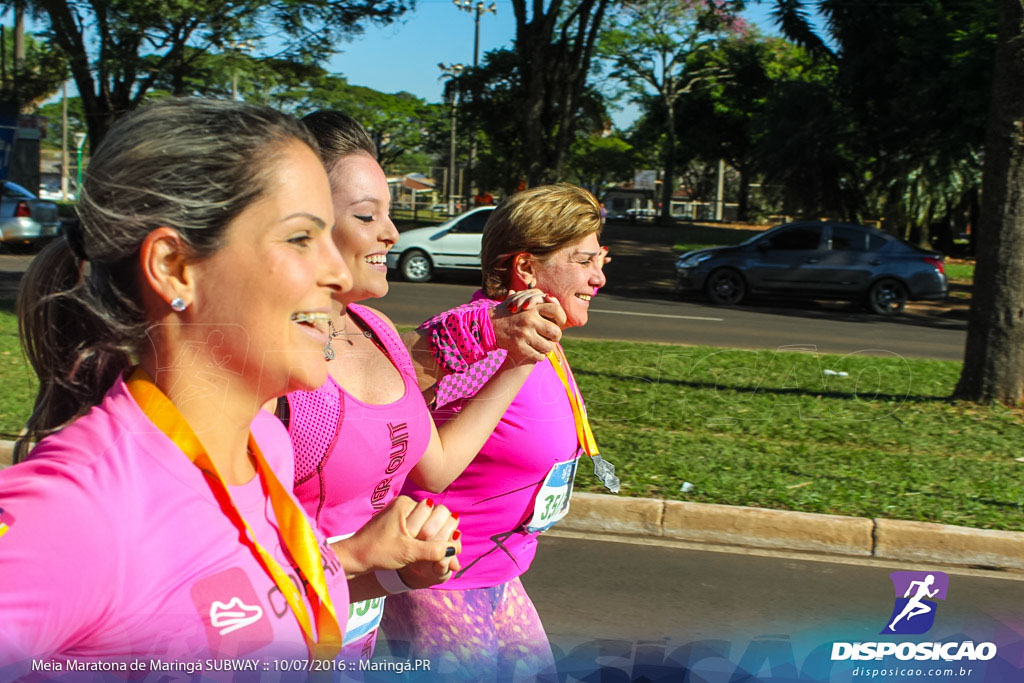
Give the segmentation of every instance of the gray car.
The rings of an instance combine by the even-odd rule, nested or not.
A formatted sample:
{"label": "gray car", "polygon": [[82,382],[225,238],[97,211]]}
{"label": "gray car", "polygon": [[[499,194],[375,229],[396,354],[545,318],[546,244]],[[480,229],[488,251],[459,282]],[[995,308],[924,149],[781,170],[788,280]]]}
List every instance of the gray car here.
{"label": "gray car", "polygon": [[744,300],[748,294],[757,292],[808,298],[860,300],[874,313],[886,315],[901,312],[908,300],[939,300],[947,298],[948,288],[942,255],[907,243],[876,229],[858,225],[832,222],[797,222],[777,226],[737,246],[702,249],[683,254],[676,262],[677,290],[703,291],[714,304],[735,305]]}
{"label": "gray car", "polygon": [[56,236],[59,231],[59,219],[57,206],[52,202],[39,199],[30,191],[15,183],[8,181],[0,181],[0,242],[4,246],[19,244],[31,244],[43,239]]}

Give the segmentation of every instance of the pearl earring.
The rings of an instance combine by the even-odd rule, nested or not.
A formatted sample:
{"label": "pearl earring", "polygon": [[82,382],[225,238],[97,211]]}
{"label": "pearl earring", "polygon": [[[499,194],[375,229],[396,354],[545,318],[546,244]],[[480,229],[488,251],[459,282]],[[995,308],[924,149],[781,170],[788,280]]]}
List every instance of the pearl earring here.
{"label": "pearl earring", "polygon": [[182,312],[186,310],[188,304],[180,297],[176,297],[170,301],[170,307],[176,312]]}

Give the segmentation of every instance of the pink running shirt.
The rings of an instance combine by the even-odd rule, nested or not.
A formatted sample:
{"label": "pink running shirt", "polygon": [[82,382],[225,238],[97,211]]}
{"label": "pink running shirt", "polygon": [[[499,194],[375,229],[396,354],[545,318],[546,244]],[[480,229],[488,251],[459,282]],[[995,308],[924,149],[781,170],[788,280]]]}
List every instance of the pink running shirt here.
{"label": "pink running shirt", "polygon": [[[403,493],[418,500],[429,497],[459,513],[462,547],[459,559],[463,569],[451,580],[432,589],[449,590],[493,587],[519,576],[529,568],[535,554],[538,534],[527,532],[523,525],[533,515],[535,498],[551,468],[557,463],[572,459],[581,453],[572,411],[565,388],[548,359],[537,364],[480,452],[461,475],[440,496],[420,489],[407,481]],[[433,414],[439,426],[462,408],[467,400],[481,388],[482,383],[471,382],[472,389],[464,382],[452,392],[461,396]],[[476,305],[489,306],[494,304],[478,295],[473,299]],[[489,367],[482,372],[489,377]],[[466,372],[473,375],[475,367]]]}
{"label": "pink running shirt", "polygon": [[366,307],[353,304],[347,308],[372,331],[403,378],[406,393],[397,402],[379,405],[363,403],[345,392],[331,377],[317,391],[289,393],[289,431],[296,457],[294,492],[310,517],[328,538],[354,533],[399,494],[408,474],[420,460],[429,442],[431,431],[430,416],[418,386],[410,355],[395,330]]}
{"label": "pink running shirt", "polygon": [[[307,649],[297,622],[281,593],[249,548],[239,543],[237,530],[218,507],[202,474],[173,443],[151,423],[119,378],[98,406],[59,432],[44,439],[25,462],[0,472],[0,517],[6,528],[0,539],[0,677],[5,680],[27,670],[31,658],[126,660],[136,659],[190,662],[206,659],[254,658],[268,662],[285,658],[307,659]],[[298,581],[282,549],[273,511],[257,477],[247,484],[230,487],[233,500],[259,540]],[[278,419],[262,411],[251,424],[251,432],[280,480],[289,481],[293,465],[290,443]],[[345,573],[333,552],[318,533],[326,578],[342,630],[345,624],[348,593]]]}

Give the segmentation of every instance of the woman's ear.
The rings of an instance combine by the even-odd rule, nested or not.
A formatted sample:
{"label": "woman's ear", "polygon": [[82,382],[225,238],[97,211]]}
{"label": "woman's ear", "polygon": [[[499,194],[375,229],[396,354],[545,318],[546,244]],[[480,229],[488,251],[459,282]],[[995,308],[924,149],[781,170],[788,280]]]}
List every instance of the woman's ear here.
{"label": "woman's ear", "polygon": [[[525,288],[532,288],[536,282],[536,276],[534,272],[534,259],[531,254],[524,252],[514,254],[511,269],[513,274]],[[518,289],[521,287],[512,287]]]}
{"label": "woman's ear", "polygon": [[193,284],[189,267],[189,249],[179,232],[169,227],[159,227],[148,234],[140,248],[140,264],[142,279],[156,298],[162,300],[168,309],[183,310],[180,306],[186,307],[194,300]]}

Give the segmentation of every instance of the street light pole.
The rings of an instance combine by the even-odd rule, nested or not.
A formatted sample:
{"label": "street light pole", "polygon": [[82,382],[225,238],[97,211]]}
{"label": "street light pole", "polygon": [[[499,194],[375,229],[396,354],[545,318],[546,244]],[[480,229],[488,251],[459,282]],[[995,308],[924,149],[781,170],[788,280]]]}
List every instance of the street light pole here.
{"label": "street light pole", "polygon": [[462,64],[447,65],[443,63],[438,63],[443,75],[448,77],[451,88],[451,99],[452,103],[450,129],[450,154],[448,180],[448,209],[449,215],[454,215],[455,211],[456,181],[455,167],[456,163],[456,125],[458,102],[458,89],[454,81],[464,68]]}
{"label": "street light pole", "polygon": [[77,151],[77,161],[76,165],[77,169],[77,181],[76,196],[81,197],[82,179],[82,160],[84,144],[87,137],[87,134],[83,132],[77,132],[74,134]]}
{"label": "street light pole", "polygon": [[[484,1],[480,0],[474,4],[471,0],[453,0],[453,4],[461,11],[471,12],[475,14],[474,51],[473,68],[479,67],[479,44],[480,22],[481,15],[488,12],[496,15],[496,3],[492,2],[490,7],[485,7]],[[471,145],[469,155],[469,170],[471,189],[476,190],[474,167],[477,150],[477,136],[475,128],[471,133]]]}

